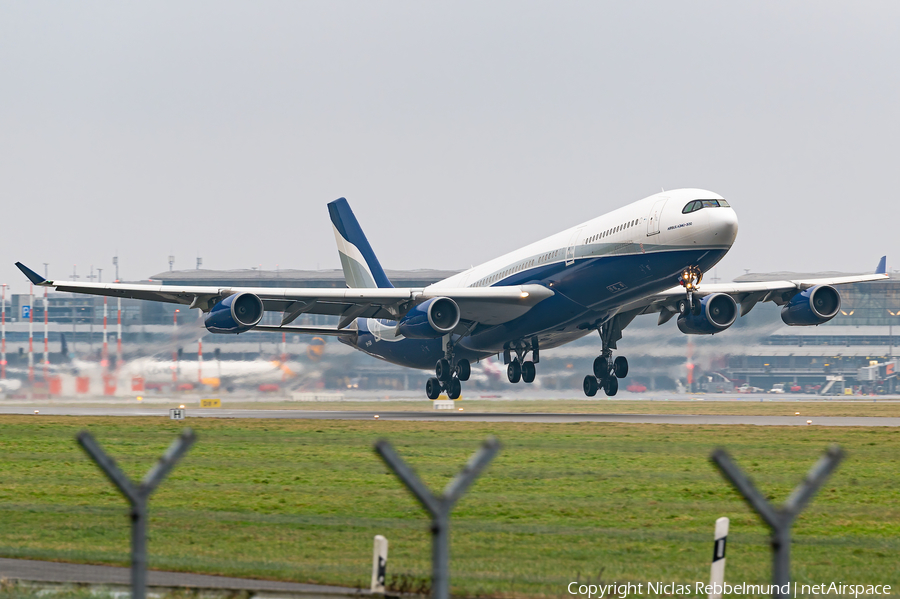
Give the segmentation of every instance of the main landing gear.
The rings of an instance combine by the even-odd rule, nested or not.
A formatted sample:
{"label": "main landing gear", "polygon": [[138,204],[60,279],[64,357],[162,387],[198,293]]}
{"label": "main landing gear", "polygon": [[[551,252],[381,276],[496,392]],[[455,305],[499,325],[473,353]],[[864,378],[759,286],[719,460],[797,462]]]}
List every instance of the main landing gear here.
{"label": "main landing gear", "polygon": [[[507,374],[509,382],[517,384],[520,380],[526,383],[533,383],[536,377],[536,368],[535,364],[539,363],[539,347],[537,337],[533,337],[530,342],[520,341],[512,348],[506,348],[504,351],[504,361],[507,365]],[[526,361],[525,358],[530,350],[532,354],[532,360]],[[515,351],[517,357],[511,358],[511,351]]]}
{"label": "main landing gear", "polygon": [[624,356],[612,357],[613,351],[616,347],[616,343],[622,336],[621,330],[629,323],[631,319],[623,320],[618,314],[598,328],[602,344],[602,354],[595,359],[593,366],[593,374],[585,376],[583,383],[583,390],[586,396],[594,397],[602,387],[607,396],[615,396],[619,387],[619,380],[626,377],[629,369],[627,360]]}
{"label": "main landing gear", "polygon": [[586,396],[593,398],[602,387],[607,396],[615,396],[619,387],[618,379],[626,377],[628,372],[628,362],[624,356],[618,356],[613,361],[611,350],[606,350],[603,355],[596,358],[593,365],[593,375],[586,375],[583,384],[583,389]]}
{"label": "main landing gear", "polygon": [[429,399],[434,400],[438,398],[442,392],[446,392],[450,400],[457,400],[461,394],[461,383],[469,379],[471,372],[471,366],[468,360],[464,359],[456,360],[454,365],[453,345],[450,341],[445,344],[445,357],[438,360],[435,366],[435,377],[430,377],[426,383],[426,394]]}

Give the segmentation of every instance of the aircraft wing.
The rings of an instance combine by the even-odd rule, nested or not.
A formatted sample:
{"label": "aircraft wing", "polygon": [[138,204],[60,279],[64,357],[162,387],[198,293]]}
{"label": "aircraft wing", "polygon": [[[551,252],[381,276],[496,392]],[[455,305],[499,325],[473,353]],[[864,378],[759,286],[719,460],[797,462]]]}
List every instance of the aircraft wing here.
{"label": "aircraft wing", "polygon": [[487,325],[500,324],[521,316],[538,303],[554,295],[553,291],[544,286],[535,284],[500,287],[450,288],[279,288],[267,287],[255,288],[108,283],[102,284],[47,280],[19,262],[15,265],[36,285],[54,288],[59,291],[183,304],[207,312],[218,302],[235,293],[251,293],[261,298],[265,310],[283,312],[282,325],[288,324],[304,313],[341,316],[338,329],[343,329],[357,317],[399,320],[410,308],[431,298],[446,297],[453,299],[460,307],[461,321]]}
{"label": "aircraft wing", "polygon": [[[717,293],[724,293],[732,296],[741,309],[741,316],[746,315],[757,303],[771,301],[778,305],[785,305],[798,293],[816,285],[836,285],[883,280],[888,279],[885,266],[887,260],[882,256],[875,273],[832,277],[737,283],[713,284],[703,284],[694,292],[694,296],[702,297]],[[635,312],[639,314],[660,313],[659,324],[662,324],[678,313],[677,303],[686,297],[684,287],[676,286],[659,293],[631,303],[623,307],[620,312]]]}

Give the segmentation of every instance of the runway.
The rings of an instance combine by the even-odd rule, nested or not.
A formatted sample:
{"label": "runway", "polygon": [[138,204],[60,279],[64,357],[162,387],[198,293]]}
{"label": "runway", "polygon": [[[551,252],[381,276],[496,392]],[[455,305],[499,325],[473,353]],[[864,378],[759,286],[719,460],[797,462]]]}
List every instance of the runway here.
{"label": "runway", "polygon": [[[306,597],[329,597],[368,594],[370,593],[342,587],[218,576],[187,573],[148,570],[147,580],[149,587],[208,589],[250,592],[256,594],[261,592],[276,593],[301,594]],[[0,558],[0,578],[33,582],[46,582],[71,584],[126,585],[130,584],[130,568],[124,567],[91,565],[18,559]]]}
{"label": "runway", "polygon": [[[468,422],[554,423],[598,422],[644,424],[794,426],[816,426],[871,427],[875,426],[900,427],[900,417],[825,417],[714,415],[628,414],[514,413],[487,413],[448,411],[419,412],[341,411],[230,409],[186,409],[185,413],[186,419],[201,418],[297,419],[320,420],[372,420],[389,421]],[[140,407],[82,407],[50,406],[40,409],[40,415],[101,417],[106,416],[140,416],[169,417],[168,409]],[[34,415],[34,409],[21,406],[0,406],[0,414]]]}

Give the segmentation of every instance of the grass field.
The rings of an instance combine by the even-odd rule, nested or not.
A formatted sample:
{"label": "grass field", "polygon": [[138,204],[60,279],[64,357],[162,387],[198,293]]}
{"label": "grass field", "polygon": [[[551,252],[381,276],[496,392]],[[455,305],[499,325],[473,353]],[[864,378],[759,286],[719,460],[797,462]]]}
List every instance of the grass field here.
{"label": "grass field", "polygon": [[[695,395],[690,399],[666,400],[555,399],[551,400],[529,399],[460,399],[457,404],[467,412],[484,413],[575,413],[598,414],[677,414],[702,415],[794,416],[797,412],[808,417],[827,416],[900,417],[900,401],[880,399],[834,400],[792,400],[772,401],[771,396],[759,395],[752,400],[727,400],[715,395]],[[363,411],[367,412],[390,411],[433,412],[431,401],[424,399],[414,401],[390,400],[366,401],[314,402],[285,401],[274,398],[270,401],[241,401],[242,398],[223,395],[221,399],[223,408],[260,410]],[[58,405],[108,408],[141,405],[131,400],[121,400],[115,403],[92,403],[88,401],[47,401],[46,405]],[[151,408],[176,407],[183,403],[190,410],[198,409],[199,398],[174,397],[170,400],[143,404]]]}
{"label": "grass field", "polygon": [[[200,440],[151,500],[150,551],[154,568],[311,582],[368,586],[373,535],[384,534],[390,541],[389,574],[419,584],[429,574],[429,536],[426,515],[371,450],[376,438],[387,437],[433,489],[444,486],[489,433],[497,435],[505,445],[499,457],[456,507],[452,521],[453,587],[456,594],[474,596],[567,596],[565,585],[574,579],[689,582],[707,580],[714,519],[725,514],[731,518],[727,579],[733,582],[767,583],[770,568],[765,529],[707,461],[712,448],[724,445],[770,497],[781,502],[830,442],[838,442],[850,455],[795,525],[794,576],[800,582],[840,581],[898,585],[900,431],[888,428],[750,427],[604,424],[522,424],[220,420],[192,420]],[[175,422],[158,418],[66,418],[1,416],[0,429],[0,556],[126,564],[129,525],[124,501],[74,443],[74,433],[87,427],[132,477],[142,476],[181,429]]]}
{"label": "grass field", "polygon": [[[725,401],[697,396],[698,399],[686,401],[584,400],[461,400],[456,404],[467,412],[484,413],[555,413],[618,414],[668,414],[713,415],[793,416],[798,412],[804,416],[849,416],[900,417],[900,402],[872,401],[835,402],[827,401]],[[223,408],[359,411],[404,411],[427,412],[434,411],[430,401],[399,401],[287,402],[257,403],[234,401],[224,398]],[[196,405],[186,404],[189,409]]]}

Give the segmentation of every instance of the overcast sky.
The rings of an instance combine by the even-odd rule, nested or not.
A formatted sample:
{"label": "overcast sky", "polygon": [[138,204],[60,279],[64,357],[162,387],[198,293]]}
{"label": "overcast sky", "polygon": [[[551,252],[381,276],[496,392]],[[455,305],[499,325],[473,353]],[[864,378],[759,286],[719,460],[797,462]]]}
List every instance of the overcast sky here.
{"label": "overcast sky", "polygon": [[13,265],[17,259],[59,280],[100,266],[105,282],[112,279],[111,257],[119,252],[122,279],[140,279],[167,269],[171,253],[177,269],[193,268],[198,254],[207,268],[339,268],[326,202],[347,196],[385,268],[465,268],[658,191],[682,186],[718,191],[734,205],[741,223],[737,242],[717,271],[724,280],[752,271],[869,271],[883,254],[898,265],[898,158],[900,154],[900,2],[447,2],[213,2],[0,2],[0,192],[3,198],[0,279],[22,293],[29,287]]}

